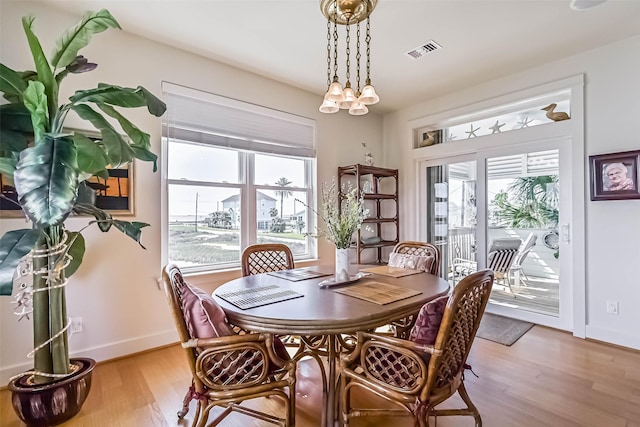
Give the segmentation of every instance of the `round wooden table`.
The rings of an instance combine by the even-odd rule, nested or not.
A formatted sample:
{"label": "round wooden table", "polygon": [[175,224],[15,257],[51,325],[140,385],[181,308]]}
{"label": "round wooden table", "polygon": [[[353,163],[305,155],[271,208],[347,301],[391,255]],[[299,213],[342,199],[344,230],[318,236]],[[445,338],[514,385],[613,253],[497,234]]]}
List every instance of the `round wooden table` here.
{"label": "round wooden table", "polygon": [[[268,273],[235,279],[220,286],[213,293],[215,300],[226,312],[229,322],[247,330],[286,335],[323,335],[328,337],[328,380],[326,401],[324,402],[323,425],[327,426],[332,425],[335,420],[336,373],[337,335],[370,330],[417,312],[425,303],[445,294],[449,291],[449,284],[443,279],[427,273],[414,274],[398,278],[377,274],[367,276],[352,284],[338,287],[320,288],[318,284],[332,276],[327,276],[296,281],[292,281],[272,274]],[[283,290],[290,289],[302,295],[301,297],[247,309],[241,309],[218,296],[234,292],[241,292],[274,285]],[[376,283],[419,291],[418,295],[385,304],[379,304],[343,294],[335,291],[352,286]],[[331,267],[306,267],[295,271],[333,272]],[[365,268],[372,266],[359,266]]]}

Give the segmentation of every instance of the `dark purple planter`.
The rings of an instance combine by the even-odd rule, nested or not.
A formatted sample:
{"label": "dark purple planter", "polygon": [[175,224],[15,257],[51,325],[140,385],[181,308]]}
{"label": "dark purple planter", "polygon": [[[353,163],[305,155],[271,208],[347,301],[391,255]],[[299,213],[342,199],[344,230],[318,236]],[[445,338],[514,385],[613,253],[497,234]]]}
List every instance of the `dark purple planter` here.
{"label": "dark purple planter", "polygon": [[29,426],[45,427],[58,425],[74,417],[80,410],[91,388],[92,373],[95,366],[95,361],[88,358],[76,358],[71,360],[71,364],[80,365],[80,369],[68,377],[46,384],[30,385],[28,381],[29,375],[25,375],[11,381],[7,386],[12,394],[12,403],[14,410],[20,419]]}

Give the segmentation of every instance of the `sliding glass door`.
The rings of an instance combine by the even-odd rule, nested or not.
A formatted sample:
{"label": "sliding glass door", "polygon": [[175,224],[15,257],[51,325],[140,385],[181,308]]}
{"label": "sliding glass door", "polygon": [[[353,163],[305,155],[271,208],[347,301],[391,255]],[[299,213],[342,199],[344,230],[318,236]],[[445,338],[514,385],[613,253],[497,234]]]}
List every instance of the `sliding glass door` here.
{"label": "sliding glass door", "polygon": [[570,163],[560,161],[569,141],[557,141],[543,144],[523,144],[516,147],[486,150],[470,155],[431,160],[423,163],[427,240],[436,243],[442,251],[441,273],[453,286],[468,274],[483,268],[491,268],[495,274],[495,281],[488,310],[550,326],[566,329],[571,327],[571,287],[567,279],[571,277],[570,250],[568,243],[568,223],[562,224],[563,210],[569,207],[563,200],[569,179],[564,177],[571,176]]}

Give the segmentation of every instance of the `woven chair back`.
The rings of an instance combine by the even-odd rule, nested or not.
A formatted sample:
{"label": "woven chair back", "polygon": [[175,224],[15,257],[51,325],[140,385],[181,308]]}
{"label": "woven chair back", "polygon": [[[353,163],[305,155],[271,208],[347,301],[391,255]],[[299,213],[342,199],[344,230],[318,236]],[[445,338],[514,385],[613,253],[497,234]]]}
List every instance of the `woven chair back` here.
{"label": "woven chair back", "polygon": [[409,255],[422,256],[430,256],[434,257],[434,261],[431,265],[431,269],[427,272],[438,276],[440,265],[440,256],[441,256],[439,248],[430,243],[414,241],[406,241],[396,244],[392,252]]}
{"label": "woven chair back", "polygon": [[242,272],[243,276],[247,276],[275,271],[286,270],[295,268],[293,256],[289,247],[283,244],[271,243],[273,244],[256,244],[247,246],[242,253]]}
{"label": "woven chair back", "polygon": [[442,351],[442,355],[431,357],[428,368],[428,382],[424,391],[426,396],[451,395],[451,391],[457,389],[461,381],[465,363],[489,298],[495,274],[490,269],[485,269],[467,276],[456,285],[446,307],[436,341],[435,348]]}

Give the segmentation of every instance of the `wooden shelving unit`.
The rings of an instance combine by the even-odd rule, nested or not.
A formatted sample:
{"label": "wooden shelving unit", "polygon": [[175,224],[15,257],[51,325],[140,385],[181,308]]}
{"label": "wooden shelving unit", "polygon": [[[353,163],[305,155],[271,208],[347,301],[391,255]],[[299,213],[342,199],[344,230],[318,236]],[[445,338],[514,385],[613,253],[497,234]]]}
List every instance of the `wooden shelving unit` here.
{"label": "wooden shelving unit", "polygon": [[[365,204],[369,211],[369,216],[364,222],[363,228],[357,232],[356,240],[353,244],[357,255],[357,263],[362,264],[362,252],[366,250],[373,250],[375,263],[381,264],[385,262],[383,258],[383,248],[393,246],[399,242],[398,170],[364,165],[356,164],[338,168],[338,174],[339,196],[341,200],[345,196],[343,192],[349,182],[353,185],[357,185],[364,193]],[[363,238],[375,240],[379,237],[379,241],[363,243]],[[367,228],[373,230],[368,232]]]}

